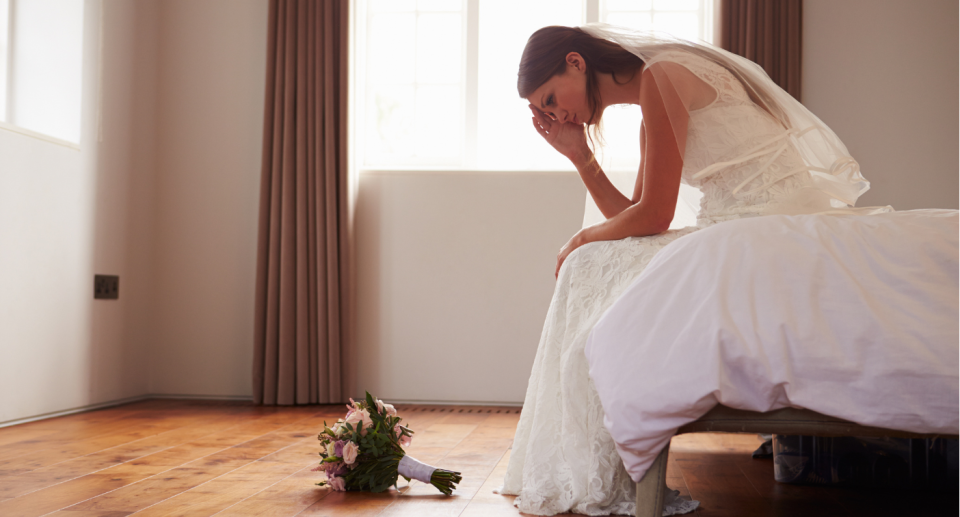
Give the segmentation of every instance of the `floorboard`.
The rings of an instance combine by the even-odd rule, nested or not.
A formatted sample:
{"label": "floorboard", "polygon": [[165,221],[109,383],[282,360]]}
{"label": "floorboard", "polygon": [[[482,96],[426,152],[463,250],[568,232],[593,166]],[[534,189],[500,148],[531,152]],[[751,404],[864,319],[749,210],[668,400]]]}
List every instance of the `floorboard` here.
{"label": "floorboard", "polygon": [[[273,516],[492,517],[521,515],[512,504],[513,497],[496,494],[509,464],[513,434],[520,415],[518,408],[484,407],[398,406],[399,414],[416,433],[408,453],[422,461],[462,472],[463,480],[452,498],[441,495],[431,486],[414,481],[382,494],[333,492],[315,485],[324,475],[310,470],[317,464],[317,434],[324,422],[331,423],[344,414],[344,406],[257,407],[250,404],[197,401],[149,400],[117,407],[34,422],[0,429],[0,516],[114,517],[127,516]],[[753,460],[749,454],[760,443],[755,435],[698,434],[677,436],[673,441],[667,468],[667,485],[702,502],[697,516],[817,516],[957,515],[957,493],[852,490],[782,484],[774,481],[771,460]]]}

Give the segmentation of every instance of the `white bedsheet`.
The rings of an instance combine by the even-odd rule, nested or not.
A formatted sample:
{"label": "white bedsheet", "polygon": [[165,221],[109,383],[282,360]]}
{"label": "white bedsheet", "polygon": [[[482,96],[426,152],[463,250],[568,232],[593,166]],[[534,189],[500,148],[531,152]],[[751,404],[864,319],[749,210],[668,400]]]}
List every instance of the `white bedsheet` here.
{"label": "white bedsheet", "polygon": [[605,423],[632,478],[638,482],[679,427],[702,416],[718,403],[755,412],[797,406],[862,424],[925,433],[958,434],[958,212],[950,210],[918,210],[866,216],[766,216],[723,223],[686,236],[665,247],[594,328],[585,350],[605,414]]}

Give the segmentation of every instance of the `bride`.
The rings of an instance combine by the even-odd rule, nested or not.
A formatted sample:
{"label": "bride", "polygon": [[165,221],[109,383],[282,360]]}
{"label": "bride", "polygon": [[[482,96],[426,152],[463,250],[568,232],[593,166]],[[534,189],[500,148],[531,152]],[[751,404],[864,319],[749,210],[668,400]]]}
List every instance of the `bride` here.
{"label": "bride", "polygon": [[[530,103],[534,129],[575,166],[592,199],[606,220],[578,231],[560,250],[556,265],[557,282],[539,344],[501,493],[519,495],[514,502],[522,512],[547,516],[570,511],[588,515],[635,514],[635,484],[625,470],[603,421],[604,414],[583,351],[591,328],[663,246],[698,229],[733,219],[770,214],[822,213],[853,210],[852,205],[869,186],[843,144],[829,128],[774,83],[755,63],[707,45],[602,25],[578,27],[546,27],[533,33],[524,50],[518,72],[518,93]],[[615,104],[638,104],[644,114],[639,137],[642,158],[631,196],[619,193],[601,168],[588,143],[587,128],[596,129],[606,108]],[[696,226],[670,231],[681,181],[699,189],[703,194]],[[692,510],[691,502],[675,500],[671,513]]]}

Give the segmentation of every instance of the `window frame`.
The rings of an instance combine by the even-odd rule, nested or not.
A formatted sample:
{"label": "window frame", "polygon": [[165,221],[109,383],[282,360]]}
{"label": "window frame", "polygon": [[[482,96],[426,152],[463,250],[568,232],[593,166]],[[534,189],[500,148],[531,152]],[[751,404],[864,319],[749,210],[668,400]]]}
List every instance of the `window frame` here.
{"label": "window frame", "polygon": [[[69,148],[78,151],[80,150],[80,143],[64,139],[45,133],[26,128],[8,120],[15,98],[15,90],[12,86],[14,82],[16,39],[16,14],[18,2],[24,0],[0,0],[0,10],[5,10],[0,29],[0,39],[4,40],[0,55],[0,88],[0,129]],[[78,139],[82,139],[82,113],[81,113]],[[82,93],[81,91],[80,102],[76,108],[82,111]],[[82,34],[85,27],[81,27],[81,43],[82,41]],[[81,49],[81,61],[83,55]]]}
{"label": "window frame", "polygon": [[[362,173],[371,172],[385,172],[442,171],[454,173],[485,172],[509,172],[503,169],[488,169],[477,167],[479,119],[479,72],[480,0],[462,0],[462,35],[463,55],[461,75],[462,123],[462,150],[458,165],[418,163],[413,162],[370,166],[366,164],[364,131],[365,113],[367,99],[366,84],[366,26],[369,22],[366,0],[351,0],[349,70],[350,105],[348,110],[350,123],[349,163],[352,170]],[[715,44],[715,37],[719,32],[719,0],[697,0],[701,7],[696,11],[700,17],[700,39]],[[606,6],[606,0],[582,0],[582,23],[595,23],[610,11]],[[536,169],[537,172],[555,172],[549,169]],[[651,13],[655,1],[651,0]]]}

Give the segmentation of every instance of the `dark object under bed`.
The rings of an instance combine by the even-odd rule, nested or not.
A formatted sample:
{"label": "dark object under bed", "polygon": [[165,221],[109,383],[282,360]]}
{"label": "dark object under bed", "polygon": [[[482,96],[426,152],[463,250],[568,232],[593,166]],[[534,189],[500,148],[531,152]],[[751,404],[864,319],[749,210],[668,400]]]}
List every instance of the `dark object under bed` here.
{"label": "dark object under bed", "polygon": [[[764,413],[740,410],[718,405],[699,419],[680,428],[676,434],[699,432],[736,432],[827,437],[857,436],[868,437],[930,438],[958,439],[957,435],[920,434],[890,429],[864,426],[804,409],[787,408]],[[637,517],[658,517],[662,516],[666,481],[666,471],[669,443],[660,453],[645,475],[637,485]]]}

